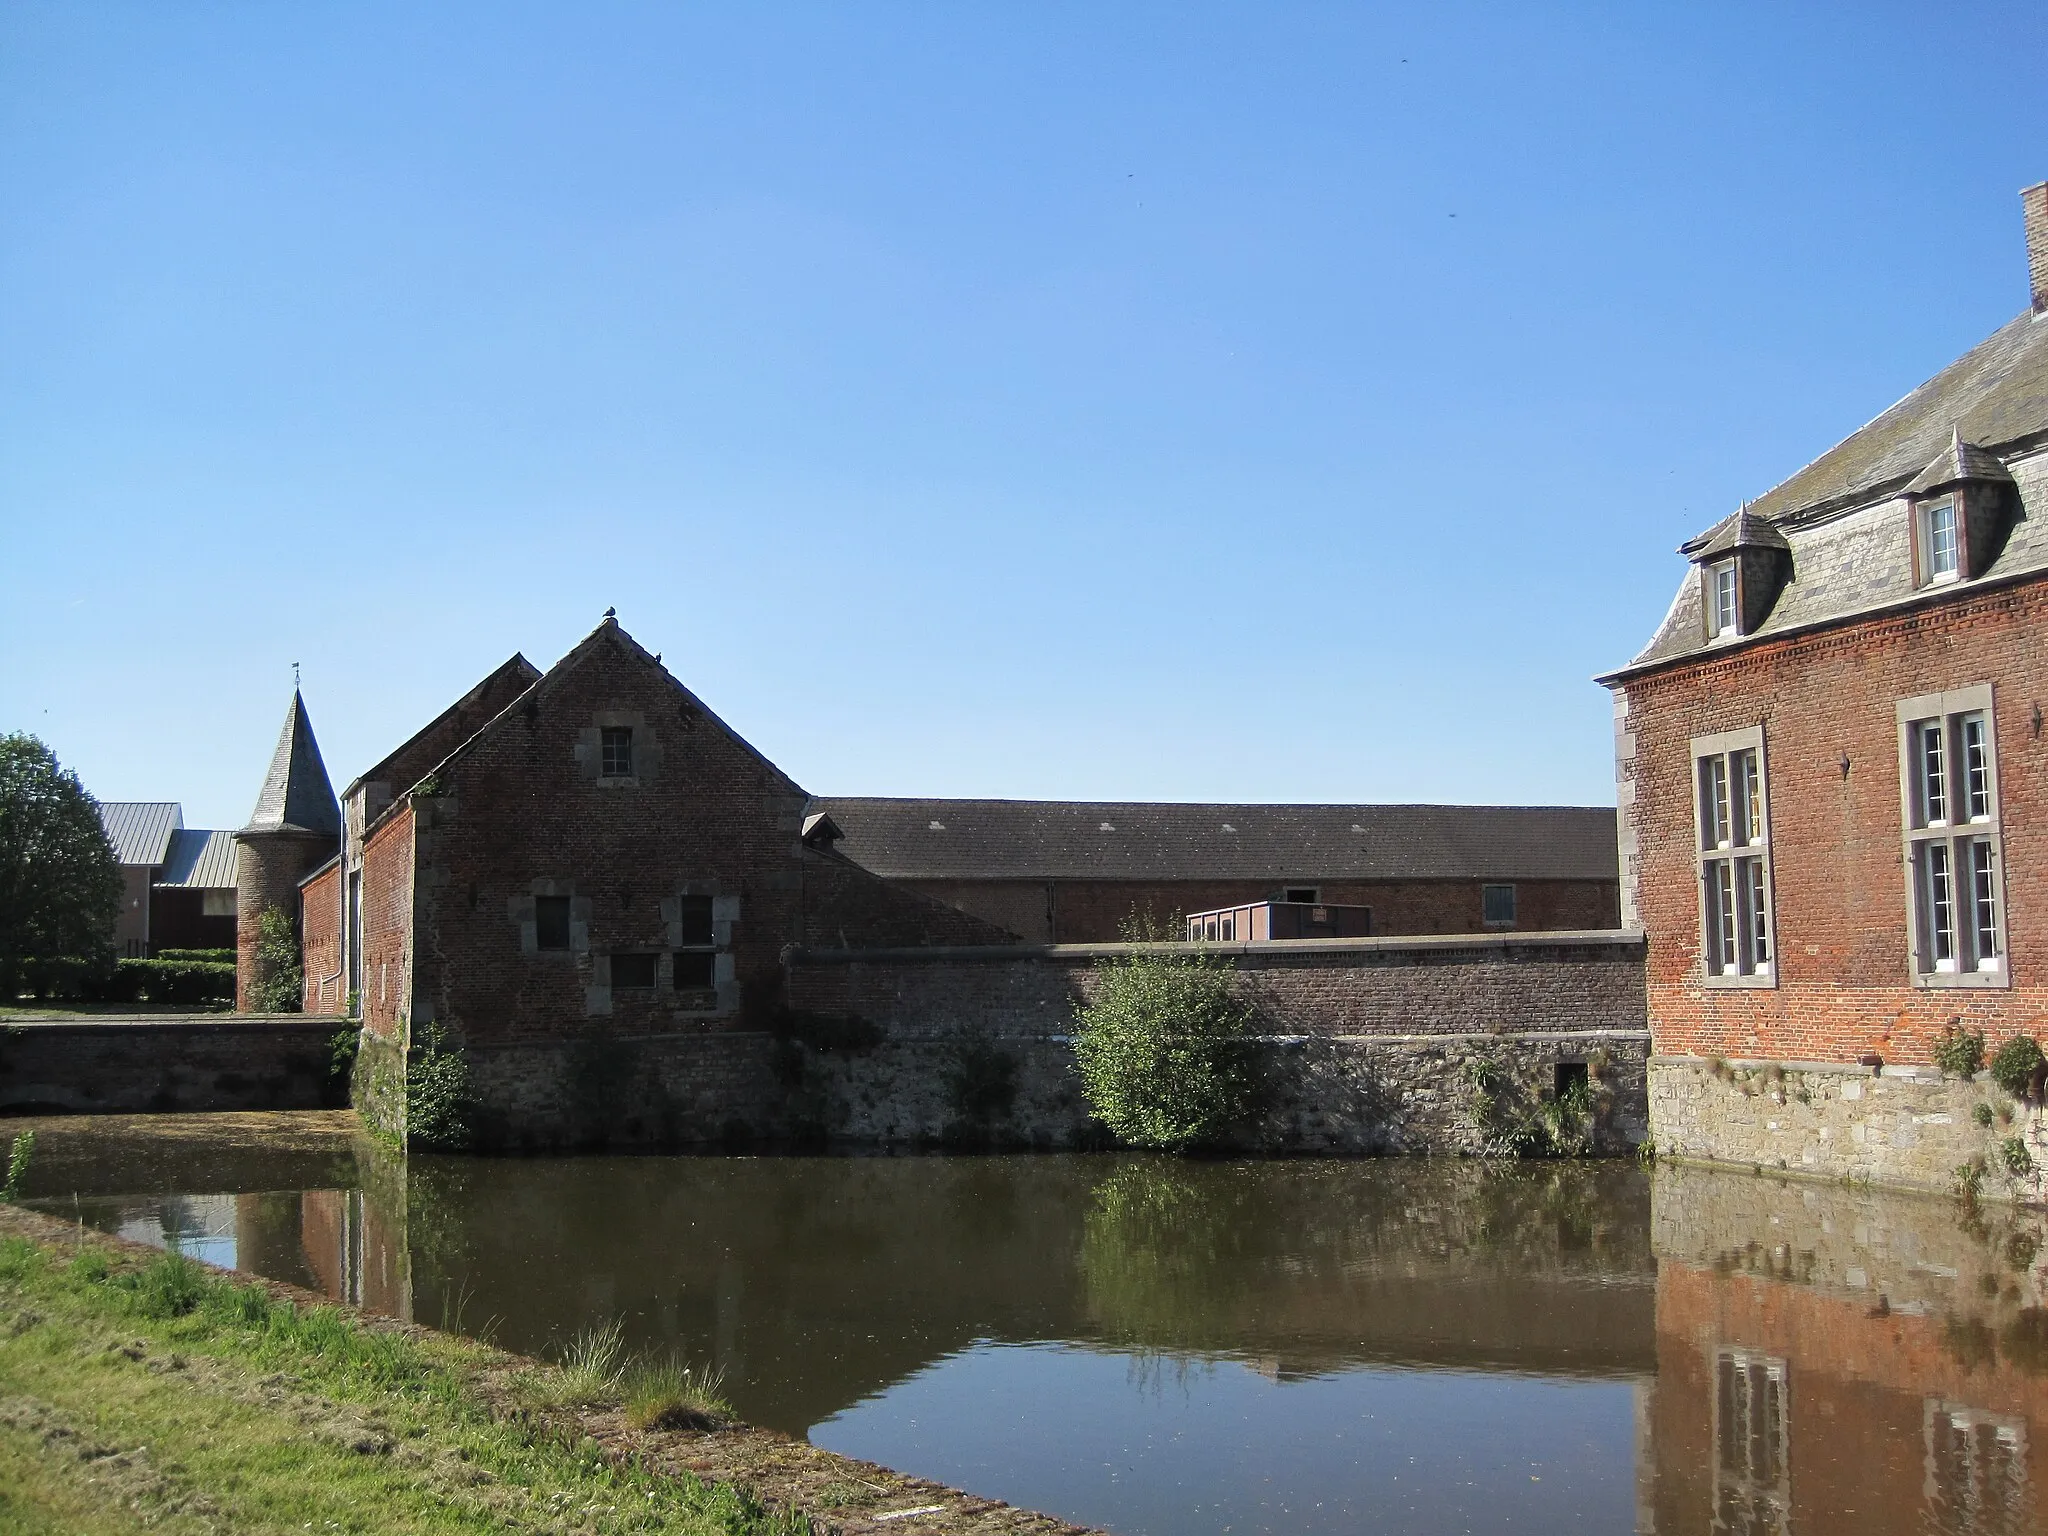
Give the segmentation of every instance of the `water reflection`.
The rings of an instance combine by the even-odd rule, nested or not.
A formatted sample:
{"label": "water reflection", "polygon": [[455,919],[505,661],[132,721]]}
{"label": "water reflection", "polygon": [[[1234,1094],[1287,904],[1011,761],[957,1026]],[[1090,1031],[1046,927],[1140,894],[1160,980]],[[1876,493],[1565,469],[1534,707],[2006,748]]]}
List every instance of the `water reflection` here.
{"label": "water reflection", "polygon": [[913,1159],[627,1158],[384,1161],[348,1137],[345,1121],[271,1152],[259,1127],[215,1145],[185,1122],[46,1122],[31,1192],[95,1225],[167,1241],[420,1321],[490,1329],[510,1348],[543,1351],[592,1322],[620,1318],[633,1345],[718,1363],[746,1416],[835,1448],[1122,1531],[1641,1531],[2002,1533],[2041,1530],[2039,1443],[2048,1422],[2048,1327],[2039,1218],[1741,1175],[1609,1165],[1500,1168],[1457,1162],[1196,1163],[1107,1157]]}

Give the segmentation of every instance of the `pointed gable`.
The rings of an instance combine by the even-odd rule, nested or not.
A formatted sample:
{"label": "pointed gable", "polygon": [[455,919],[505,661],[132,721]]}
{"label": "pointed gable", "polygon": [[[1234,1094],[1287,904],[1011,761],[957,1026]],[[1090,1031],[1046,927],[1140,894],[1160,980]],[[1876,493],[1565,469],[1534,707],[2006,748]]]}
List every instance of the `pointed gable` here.
{"label": "pointed gable", "polygon": [[420,780],[540,679],[542,673],[521,653],[516,652],[449,707],[349,785],[350,794],[359,786],[375,783],[386,786],[386,793],[402,793]]}
{"label": "pointed gable", "polygon": [[338,836],[341,828],[339,808],[301,695],[296,688],[262,789],[244,833],[301,832]]}

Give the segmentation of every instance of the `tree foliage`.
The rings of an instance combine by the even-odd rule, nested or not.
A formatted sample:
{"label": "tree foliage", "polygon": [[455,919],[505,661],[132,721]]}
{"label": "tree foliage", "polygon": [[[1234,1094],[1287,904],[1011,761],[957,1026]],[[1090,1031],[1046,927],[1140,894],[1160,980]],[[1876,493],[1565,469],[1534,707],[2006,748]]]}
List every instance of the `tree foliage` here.
{"label": "tree foliage", "polygon": [[0,734],[0,1001],[13,1001],[25,970],[36,962],[69,958],[110,965],[113,929],[120,910],[122,879],[95,800],[39,739],[29,734]]}
{"label": "tree foliage", "polygon": [[1096,1114],[1125,1144],[1177,1152],[1212,1137],[1245,1108],[1250,1088],[1249,1036],[1253,1012],[1233,991],[1231,965],[1219,957],[1164,948],[1137,950],[1099,967],[1094,1001],[1077,1008],[1074,1046],[1085,1095]]}
{"label": "tree foliage", "polygon": [[303,975],[299,937],[290,915],[281,907],[272,905],[260,913],[254,959],[255,976],[251,1002],[256,1012],[277,1013],[300,1012],[303,1005]]}

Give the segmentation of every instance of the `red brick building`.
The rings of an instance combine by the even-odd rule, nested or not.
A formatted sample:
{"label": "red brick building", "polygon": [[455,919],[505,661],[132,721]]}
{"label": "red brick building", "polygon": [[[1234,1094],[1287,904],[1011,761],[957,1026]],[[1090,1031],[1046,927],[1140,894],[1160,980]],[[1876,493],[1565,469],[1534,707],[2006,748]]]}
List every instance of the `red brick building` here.
{"label": "red brick building", "polygon": [[855,947],[1013,942],[1011,935],[943,905],[891,887],[805,834],[806,793],[721,721],[609,617],[545,675],[516,655],[345,791],[341,851],[302,880],[307,1010],[341,1014],[355,995],[365,1028],[364,1053],[403,1051],[436,1025],[469,1056],[490,1111],[510,1118],[514,1100],[533,1086],[537,1058],[498,1070],[493,1053],[602,1041],[644,1053],[649,1042],[767,1029],[782,1008],[783,952],[811,941]]}
{"label": "red brick building", "polygon": [[[2048,183],[2023,193],[2032,277],[2032,306],[1954,364],[1793,476],[1682,548],[1692,564],[1659,631],[1636,660],[1603,679],[1615,697],[1624,921],[1647,932],[1649,1018],[1659,1058],[1730,1058],[1832,1065],[1929,1063],[1934,1040],[1951,1021],[1999,1040],[2048,1023],[2048,747],[2041,727],[2048,694]],[[1864,1135],[1847,1121],[1814,1133],[1835,1146],[1786,1150],[1826,1172]]]}

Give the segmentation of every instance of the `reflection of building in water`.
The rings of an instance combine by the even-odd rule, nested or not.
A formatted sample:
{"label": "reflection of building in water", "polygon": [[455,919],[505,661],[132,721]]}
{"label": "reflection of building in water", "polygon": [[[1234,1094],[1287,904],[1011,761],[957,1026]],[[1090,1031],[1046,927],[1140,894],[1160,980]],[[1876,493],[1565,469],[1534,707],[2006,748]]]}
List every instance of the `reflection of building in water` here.
{"label": "reflection of building in water", "polygon": [[1716,1354],[1714,1406],[1714,1530],[1745,1536],[1785,1536],[1790,1527],[1788,1362],[1744,1349],[1723,1349]]}
{"label": "reflection of building in water", "polygon": [[2016,1304],[1964,1315],[1976,1278],[1965,1271],[1948,1314],[1940,1300],[1918,1315],[1880,1304],[1877,1292],[1851,1293],[1765,1274],[1733,1273],[1661,1259],[1657,1298],[1658,1370],[1650,1411],[1653,1487],[1644,1528],[1662,1532],[1710,1531],[1738,1536],[1927,1536],[2013,1536],[2038,1532],[2039,1427],[2048,1423],[2048,1382],[2015,1334]]}
{"label": "reflection of building in water", "polygon": [[401,1245],[385,1212],[359,1190],[309,1191],[300,1198],[298,1237],[313,1288],[342,1301],[410,1321],[411,1317],[409,1271]]}
{"label": "reflection of building in water", "polygon": [[1930,1531],[1976,1535],[1980,1533],[2018,1533],[2033,1529],[2027,1460],[2027,1424],[2021,1417],[1988,1413],[1931,1397],[1924,1404],[1925,1477],[1923,1491]]}

